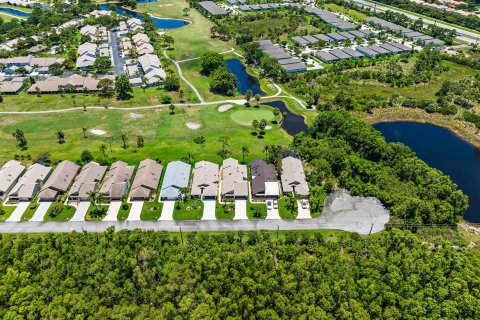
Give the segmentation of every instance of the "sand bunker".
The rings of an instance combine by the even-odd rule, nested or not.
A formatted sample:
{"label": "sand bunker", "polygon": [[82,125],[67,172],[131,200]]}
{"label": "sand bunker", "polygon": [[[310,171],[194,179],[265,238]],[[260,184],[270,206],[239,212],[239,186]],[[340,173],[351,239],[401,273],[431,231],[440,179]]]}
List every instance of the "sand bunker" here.
{"label": "sand bunker", "polygon": [[218,109],[219,112],[224,112],[232,108],[234,106],[231,104],[223,104],[225,105],[221,105]]}
{"label": "sand bunker", "polygon": [[90,133],[94,134],[95,135],[105,135],[106,133],[105,131],[96,129],[92,129],[91,131],[90,129]]}
{"label": "sand bunker", "polygon": [[187,122],[186,125],[189,129],[194,130],[196,130],[200,128],[201,126],[201,124],[196,122]]}
{"label": "sand bunker", "polygon": [[130,113],[129,116],[131,119],[136,119],[144,117],[142,116],[144,115],[134,113]]}
{"label": "sand bunker", "polygon": [[265,127],[265,130],[269,130],[272,129],[272,126],[268,125]]}

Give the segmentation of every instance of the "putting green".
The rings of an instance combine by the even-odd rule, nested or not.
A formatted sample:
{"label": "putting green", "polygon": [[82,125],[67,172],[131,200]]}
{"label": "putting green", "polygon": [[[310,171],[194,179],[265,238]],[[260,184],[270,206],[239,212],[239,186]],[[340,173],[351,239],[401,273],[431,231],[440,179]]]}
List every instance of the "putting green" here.
{"label": "putting green", "polygon": [[260,108],[254,108],[252,107],[248,109],[239,110],[232,113],[231,116],[232,120],[242,125],[251,125],[254,120],[260,121],[260,120],[264,119],[268,122],[274,121],[274,116],[272,112],[272,108],[268,108],[263,106]]}

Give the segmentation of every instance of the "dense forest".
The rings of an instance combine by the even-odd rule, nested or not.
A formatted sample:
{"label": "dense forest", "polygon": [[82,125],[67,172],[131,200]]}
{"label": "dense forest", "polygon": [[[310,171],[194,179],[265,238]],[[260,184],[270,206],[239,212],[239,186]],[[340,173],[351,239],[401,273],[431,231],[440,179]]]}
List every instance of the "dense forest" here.
{"label": "dense forest", "polygon": [[275,319],[463,319],[480,319],[479,258],[470,250],[457,250],[445,241],[442,248],[435,248],[423,243],[411,232],[394,230],[365,238],[355,234],[341,235],[336,238],[326,237],[321,233],[288,233],[278,239],[271,233],[183,234],[184,245],[179,234],[173,234],[136,231],[132,232],[79,233],[35,235],[0,235],[0,242],[0,318],[5,319]]}
{"label": "dense forest", "polygon": [[315,192],[319,187],[328,192],[337,186],[350,190],[354,195],[375,196],[391,210],[393,222],[421,225],[433,223],[440,224],[455,224],[462,216],[468,205],[468,199],[448,177],[437,170],[430,167],[416,156],[408,147],[398,143],[387,143],[381,133],[346,111],[325,111],[320,113],[309,130],[310,136],[296,135],[293,142],[293,149],[310,164],[307,168],[309,182],[312,187],[311,197],[312,207],[316,206],[317,197]]}

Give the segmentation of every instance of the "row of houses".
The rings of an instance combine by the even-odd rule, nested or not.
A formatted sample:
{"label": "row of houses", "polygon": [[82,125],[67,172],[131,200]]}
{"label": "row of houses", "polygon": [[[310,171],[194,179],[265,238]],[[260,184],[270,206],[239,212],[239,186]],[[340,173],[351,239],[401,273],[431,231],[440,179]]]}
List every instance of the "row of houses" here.
{"label": "row of houses", "polygon": [[41,57],[37,58],[32,55],[17,57],[6,58],[0,59],[0,71],[6,74],[12,75],[13,74],[17,74],[19,67],[23,67],[22,70],[23,73],[31,74],[33,72],[38,72],[35,75],[48,73],[51,65],[56,63],[63,64],[64,60],[63,58],[49,57]]}
{"label": "row of houses", "polygon": [[108,75],[101,77],[83,76],[76,74],[68,76],[53,76],[49,77],[44,80],[38,81],[29,88],[27,92],[31,94],[36,94],[40,93],[51,94],[62,92],[74,92],[78,93],[85,92],[96,92],[101,90],[98,86],[98,84],[102,79],[107,78],[113,81],[115,80],[115,76]]}
{"label": "row of houses", "polygon": [[215,16],[228,15],[228,11],[221,7],[216,4],[215,2],[211,1],[203,1],[198,3],[198,4],[202,10],[206,12],[208,15]]}
{"label": "row of houses", "polygon": [[364,20],[377,28],[386,29],[395,33],[400,33],[402,37],[409,39],[416,43],[420,43],[421,45],[425,45],[432,44],[437,46],[441,46],[445,45],[445,42],[439,39],[434,38],[428,35],[426,35],[420,32],[416,31],[410,29],[390,22],[376,17],[369,17]]}
{"label": "row of houses", "polygon": [[[163,169],[162,165],[150,159],[142,160],[137,168],[121,161],[114,162],[110,168],[91,161],[82,167],[69,161],[62,161],[55,169],[36,163],[27,168],[18,161],[12,160],[6,163],[0,170],[0,199],[15,202],[31,201],[36,198],[40,201],[53,201],[65,196],[71,201],[88,201],[91,192],[100,192],[107,201],[120,200],[128,194],[131,200],[153,200],[157,195]],[[224,159],[222,166],[208,161],[198,161],[193,168],[193,178],[190,185],[191,165],[181,161],[175,161],[168,164],[166,170],[160,192],[160,200],[179,200],[189,187],[191,197],[203,199],[215,199],[220,195],[222,199],[246,199],[250,196],[247,175],[247,166],[239,163],[235,158]],[[261,160],[252,161],[250,165],[251,185],[251,195],[255,198],[277,198],[281,193],[281,186],[284,193],[293,193],[302,197],[308,197],[309,191],[302,164],[299,159],[290,156],[282,159],[282,173],[279,177],[274,165]]]}
{"label": "row of houses", "polygon": [[341,43],[348,40],[352,41],[358,38],[364,39],[368,37],[373,32],[368,29],[362,29],[360,30],[345,31],[339,32],[334,32],[325,34],[321,34],[300,36],[296,36],[289,38],[294,42],[299,44],[303,47],[306,47],[312,44],[316,44],[320,41],[323,41],[328,44],[333,43]]}
{"label": "row of houses", "polygon": [[35,8],[37,7],[46,8],[50,7],[50,4],[41,2],[42,1],[28,0],[2,0],[1,2],[0,0],[0,4],[9,4],[15,6],[30,8]]}
{"label": "row of houses", "polygon": [[290,73],[307,71],[307,66],[300,59],[294,58],[287,52],[281,47],[277,44],[273,44],[271,40],[260,40],[256,42],[259,43],[261,50],[267,55],[272,58],[276,59],[283,69]]}
{"label": "row of houses", "polygon": [[354,30],[358,27],[356,25],[350,22],[345,21],[341,19],[335,14],[331,12],[327,11],[314,7],[305,7],[304,9],[307,13],[312,14],[316,16],[321,20],[328,24],[329,24],[342,31]]}
{"label": "row of houses", "polygon": [[100,57],[111,57],[110,47],[108,43],[109,38],[107,29],[104,27],[98,27],[90,25],[86,25],[80,29],[80,35],[85,36],[91,37],[89,41],[79,45],[77,52],[78,52],[78,57],[76,63],[76,68],[79,69],[91,68],[94,64],[96,59]]}
{"label": "row of houses", "polygon": [[[130,83],[135,86],[140,86],[144,85],[149,86],[153,86],[166,79],[166,73],[162,67],[160,60],[156,54],[153,46],[148,35],[142,32],[143,28],[142,21],[136,18],[131,18],[119,26],[117,33],[119,35],[122,57],[126,59],[124,63],[124,69],[129,78]],[[136,52],[137,58],[133,60],[132,53]],[[128,33],[134,33],[130,38]]]}
{"label": "row of houses", "polygon": [[379,56],[394,54],[399,54],[403,52],[411,51],[411,48],[400,43],[394,42],[390,42],[384,44],[364,46],[358,46],[354,48],[347,47],[345,48],[329,50],[322,50],[315,53],[316,57],[326,63],[330,63],[341,60],[350,59],[356,59],[366,57],[373,58]]}

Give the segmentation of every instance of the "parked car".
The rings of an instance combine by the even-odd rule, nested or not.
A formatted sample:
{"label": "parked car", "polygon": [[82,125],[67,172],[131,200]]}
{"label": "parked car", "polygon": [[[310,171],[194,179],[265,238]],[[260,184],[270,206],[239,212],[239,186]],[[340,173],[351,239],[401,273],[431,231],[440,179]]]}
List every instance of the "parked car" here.
{"label": "parked car", "polygon": [[273,200],[273,207],[274,209],[278,209],[278,204],[277,200]]}
{"label": "parked car", "polygon": [[301,201],[301,205],[303,209],[307,209],[308,207],[308,201],[304,199],[302,200]]}
{"label": "parked car", "polygon": [[267,210],[271,210],[273,206],[273,204],[272,200],[267,200],[266,204],[267,202]]}

